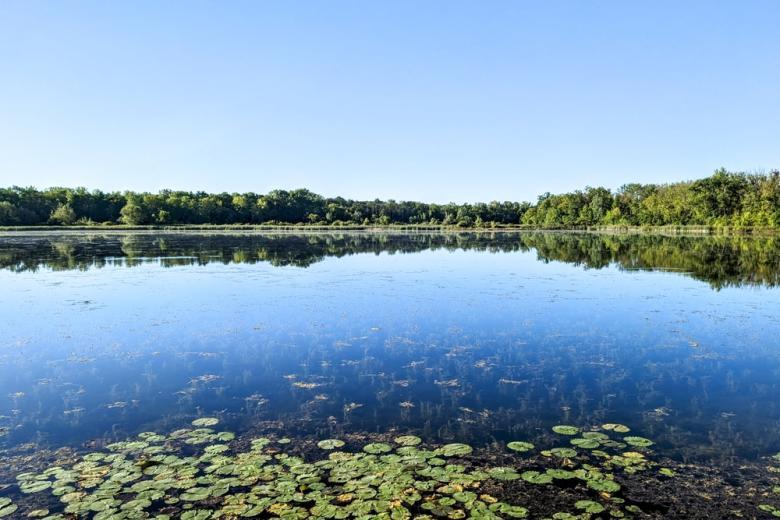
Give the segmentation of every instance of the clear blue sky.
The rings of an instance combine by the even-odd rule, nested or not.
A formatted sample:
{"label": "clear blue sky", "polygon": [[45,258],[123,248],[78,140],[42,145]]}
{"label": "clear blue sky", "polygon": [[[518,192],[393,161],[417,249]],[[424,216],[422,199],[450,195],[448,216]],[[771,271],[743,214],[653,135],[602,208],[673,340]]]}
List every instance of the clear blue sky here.
{"label": "clear blue sky", "polygon": [[157,190],[161,188],[264,192],[274,188],[307,187],[324,195],[445,201],[533,200],[544,191],[560,192],[595,184],[615,188],[627,181],[662,182],[706,176],[717,167],[748,170],[780,168],[780,1],[454,1],[138,1],[3,0],[0,4],[0,185],[73,186],[106,189]]}

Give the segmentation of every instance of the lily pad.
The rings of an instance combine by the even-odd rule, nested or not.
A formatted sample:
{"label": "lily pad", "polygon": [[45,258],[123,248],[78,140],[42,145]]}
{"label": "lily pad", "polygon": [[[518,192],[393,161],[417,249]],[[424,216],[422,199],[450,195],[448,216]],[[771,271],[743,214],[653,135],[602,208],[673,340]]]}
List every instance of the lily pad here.
{"label": "lily pad", "polygon": [[521,474],[521,478],[527,482],[534,484],[542,485],[551,483],[553,481],[553,477],[548,474],[537,471],[526,471]]}
{"label": "lily pad", "polygon": [[559,434],[564,435],[575,435],[579,433],[580,429],[574,426],[566,425],[557,425],[552,427],[552,431]]}
{"label": "lily pad", "polygon": [[648,447],[654,444],[653,441],[643,437],[633,436],[627,436],[623,438],[624,442],[630,445],[637,447]]}
{"label": "lily pad", "polygon": [[318,447],[325,450],[331,450],[339,448],[344,446],[345,442],[341,440],[337,439],[325,439],[327,440],[322,440],[317,443]]}
{"label": "lily pad", "polygon": [[520,441],[512,441],[507,444],[507,448],[513,451],[520,452],[526,452],[534,449],[534,445],[528,442]]}
{"label": "lily pad", "polygon": [[472,447],[466,444],[458,443],[450,443],[452,444],[447,444],[436,450],[437,454],[445,457],[464,456],[469,454],[473,451]]}
{"label": "lily pad", "polygon": [[580,448],[587,449],[594,449],[599,448],[600,444],[598,440],[586,438],[575,438],[570,441],[571,444]]}
{"label": "lily pad", "polygon": [[552,455],[559,458],[574,458],[577,454],[576,450],[569,448],[560,447],[549,450]]}
{"label": "lily pad", "polygon": [[513,468],[507,467],[496,467],[488,470],[488,475],[492,478],[498,480],[508,481],[520,479],[521,475],[516,472]]}
{"label": "lily pad", "polygon": [[607,423],[602,425],[602,429],[609,431],[613,431],[617,433],[626,433],[630,432],[630,428],[622,424],[614,423]]}
{"label": "lily pad", "polygon": [[587,513],[597,514],[603,512],[605,509],[603,505],[597,502],[590,500],[580,500],[575,503],[575,508],[582,510]]}
{"label": "lily pad", "polygon": [[394,441],[398,444],[402,446],[415,446],[421,444],[421,438],[413,435],[405,435],[403,436],[395,437]]}
{"label": "lily pad", "polygon": [[371,443],[363,446],[363,451],[370,454],[377,454],[386,453],[392,451],[392,447],[388,444],[384,443]]}
{"label": "lily pad", "polygon": [[220,419],[207,417],[208,418],[201,418],[194,420],[191,424],[196,427],[209,427],[217,425]]}

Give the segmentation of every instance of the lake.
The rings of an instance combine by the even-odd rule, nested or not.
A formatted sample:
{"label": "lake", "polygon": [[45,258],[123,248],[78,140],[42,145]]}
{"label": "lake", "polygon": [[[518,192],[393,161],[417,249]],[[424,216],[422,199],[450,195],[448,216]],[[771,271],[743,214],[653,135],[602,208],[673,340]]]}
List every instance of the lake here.
{"label": "lake", "polygon": [[[219,418],[220,426],[241,436],[269,435],[307,442],[319,439],[411,434],[430,444],[465,443],[486,453],[514,440],[550,445],[553,425],[595,426],[615,422],[654,442],[652,453],[670,467],[706,468],[719,486],[752,487],[734,468],[759,472],[780,448],[780,239],[771,237],[696,237],[539,232],[402,233],[388,232],[268,233],[5,233],[0,240],[0,441],[7,464],[20,471],[35,464],[31,454],[97,449],[144,432],[172,432],[201,417]],[[758,503],[778,504],[755,489],[733,499],[756,516]],[[665,507],[646,513],[671,517],[683,510]],[[709,497],[709,517],[726,498]],[[16,497],[13,481],[6,482],[5,494]],[[759,477],[771,490],[773,473]]]}

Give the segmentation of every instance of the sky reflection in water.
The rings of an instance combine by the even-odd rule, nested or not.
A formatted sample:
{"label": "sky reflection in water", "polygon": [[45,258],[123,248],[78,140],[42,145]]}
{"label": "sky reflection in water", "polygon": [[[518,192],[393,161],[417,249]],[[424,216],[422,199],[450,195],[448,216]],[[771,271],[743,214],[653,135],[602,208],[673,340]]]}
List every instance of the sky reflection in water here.
{"label": "sky reflection in water", "polygon": [[395,235],[384,240],[363,236],[277,237],[168,235],[162,239],[156,235],[52,238],[0,237],[0,427],[8,428],[0,443],[80,444],[98,437],[122,438],[144,430],[170,430],[203,413],[219,416],[236,431],[257,428],[324,436],[347,431],[384,431],[392,428],[438,441],[455,440],[478,443],[519,438],[532,440],[557,423],[619,422],[658,442],[659,451],[683,459],[715,459],[734,456],[753,457],[779,451],[780,292],[770,286],[777,275],[771,264],[776,247],[774,241],[619,237],[538,234],[450,238]]}

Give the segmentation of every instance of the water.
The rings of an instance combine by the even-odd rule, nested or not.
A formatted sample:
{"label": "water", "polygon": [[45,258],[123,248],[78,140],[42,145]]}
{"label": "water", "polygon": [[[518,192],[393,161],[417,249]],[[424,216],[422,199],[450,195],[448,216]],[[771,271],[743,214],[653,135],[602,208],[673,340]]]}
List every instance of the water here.
{"label": "water", "polygon": [[436,442],[455,440],[480,445],[499,440],[536,439],[555,424],[623,423],[657,442],[657,452],[684,461],[754,460],[780,450],[780,241],[770,238],[695,238],[539,233],[391,234],[65,234],[0,236],[0,441],[7,451],[32,442],[41,447],[84,446],[102,439],[119,440],[145,430],[170,431],[201,415],[218,416],[233,431],[275,431],[286,435],[327,437],[352,432],[406,431]]}

